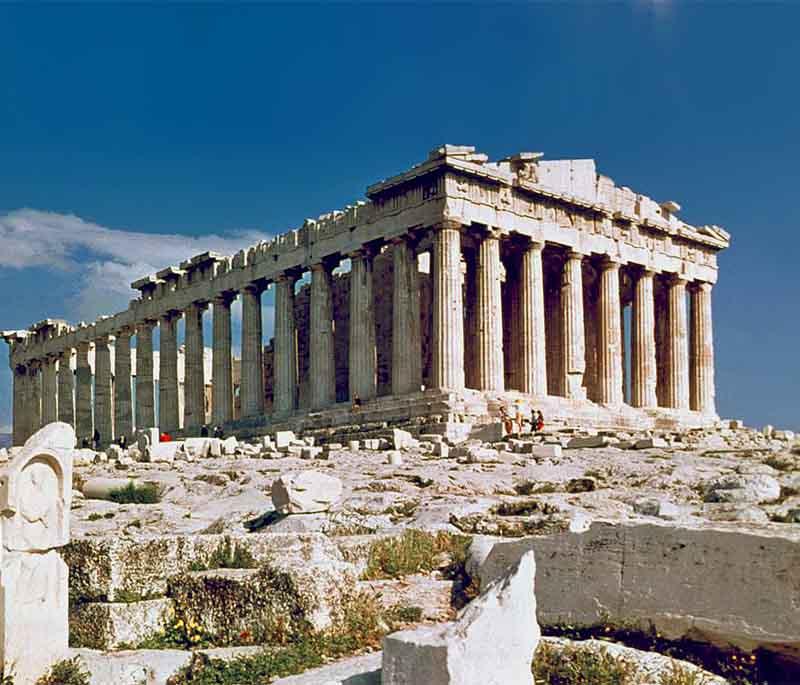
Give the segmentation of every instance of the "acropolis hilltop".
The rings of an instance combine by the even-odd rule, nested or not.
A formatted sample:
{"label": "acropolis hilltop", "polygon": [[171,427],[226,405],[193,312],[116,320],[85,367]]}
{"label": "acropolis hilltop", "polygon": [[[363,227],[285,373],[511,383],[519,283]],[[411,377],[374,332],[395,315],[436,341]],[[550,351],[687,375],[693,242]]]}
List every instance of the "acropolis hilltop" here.
{"label": "acropolis hilltop", "polygon": [[[20,444],[40,427],[58,419],[74,426],[80,440],[98,431],[103,443],[146,427],[191,437],[209,423],[246,435],[265,427],[332,427],[352,421],[351,405],[357,397],[363,421],[481,423],[509,404],[542,410],[548,418],[590,427],[669,428],[712,425],[716,420],[711,294],[718,275],[717,253],[729,245],[730,235],[717,225],[691,225],[680,219],[678,202],[653,199],[598,173],[594,159],[546,160],[541,153],[522,152],[494,162],[471,146],[445,145],[433,150],[424,162],[367,188],[366,199],[230,256],[207,252],[133,282],[138,295],[126,310],[75,326],[52,318],[2,335],[12,351],[14,444]],[[242,299],[241,382],[235,389],[233,379],[231,302]],[[275,291],[274,339],[264,346],[261,298],[268,287]],[[184,317],[185,351],[179,375],[177,321]],[[157,399],[154,384],[153,330],[159,328]],[[204,340],[202,323],[207,312],[213,319],[212,341]],[[207,342],[214,352],[210,379],[203,360]],[[131,382],[131,338],[137,357],[135,382]]]}

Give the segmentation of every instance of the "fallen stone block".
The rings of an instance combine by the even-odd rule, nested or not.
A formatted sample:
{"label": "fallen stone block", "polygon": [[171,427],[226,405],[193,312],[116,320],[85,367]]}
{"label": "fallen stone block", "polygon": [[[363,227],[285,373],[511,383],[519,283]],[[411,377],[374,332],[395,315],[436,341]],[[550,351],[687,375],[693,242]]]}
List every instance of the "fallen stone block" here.
{"label": "fallen stone block", "polygon": [[76,447],[77,441],[76,435],[74,429],[69,424],[62,422],[51,422],[32,434],[26,441],[23,447],[28,448],[46,448],[72,450]]}
{"label": "fallen stone block", "polygon": [[414,446],[416,442],[411,434],[405,430],[393,429],[391,435],[391,449],[398,450],[408,449]]}
{"label": "fallen stone block", "polygon": [[478,573],[482,587],[503,575],[523,553],[533,549],[539,561],[537,575],[538,618],[543,626],[572,625],[598,626],[639,624],[643,629],[653,628],[669,639],[704,640],[722,647],[736,646],[748,651],[761,647],[796,659],[800,648],[800,614],[787,599],[796,595],[796,570],[800,564],[800,536],[784,528],[719,523],[691,528],[662,523],[594,521],[586,532],[533,537],[495,544]]}
{"label": "fallen stone block", "polygon": [[529,552],[521,557],[506,574],[486,586],[481,595],[465,607],[454,622],[395,633],[384,638],[382,666],[382,685],[406,685],[412,683],[430,685],[486,685],[490,683],[509,685],[532,685],[531,661],[541,636],[536,616],[536,599],[534,591],[535,567],[533,552]]}
{"label": "fallen stone block", "polygon": [[580,477],[571,479],[568,481],[565,487],[566,492],[573,494],[588,492],[593,492],[597,487],[596,479],[591,477]]}
{"label": "fallen stone block", "polygon": [[287,514],[294,514],[313,513],[327,511],[341,499],[343,488],[342,482],[339,478],[316,471],[304,471],[300,472],[283,474],[273,482],[271,493],[273,504],[277,512]]}
{"label": "fallen stone block", "polygon": [[500,441],[505,437],[505,431],[503,423],[498,421],[489,424],[474,426],[470,433],[470,439],[476,439],[482,442],[492,443]]}
{"label": "fallen stone block", "polygon": [[352,657],[315,669],[310,670],[298,675],[278,679],[271,685],[381,685],[381,668],[382,652],[374,653]]}
{"label": "fallen stone block", "polygon": [[196,455],[196,452],[184,452],[183,447],[184,443],[181,441],[173,441],[153,444],[146,448],[145,457],[147,461],[155,463],[168,463],[172,464],[176,459],[184,456],[192,458]]}
{"label": "fallen stone block", "polygon": [[351,451],[358,451],[360,448],[360,444],[358,440],[352,440],[348,442],[348,450]]}
{"label": "fallen stone block", "polygon": [[599,435],[587,436],[571,438],[566,445],[567,449],[590,448],[600,448],[609,446],[610,442],[611,442],[609,436]]}
{"label": "fallen stone block", "polygon": [[760,474],[745,475],[729,474],[702,483],[703,501],[710,503],[750,503],[771,502],[779,499],[781,490],[779,482],[771,476]]}
{"label": "fallen stone block", "polygon": [[301,453],[300,455],[302,459],[314,459],[319,457],[323,452],[323,447],[306,446],[301,448]]}
{"label": "fallen stone block", "polygon": [[448,458],[450,453],[450,449],[448,445],[443,442],[434,443],[433,455],[443,458]]}
{"label": "fallen stone block", "polygon": [[524,446],[523,453],[532,455],[535,458],[543,459],[552,458],[560,458],[562,455],[562,446],[559,444],[547,444],[541,445],[533,443],[525,443]]}
{"label": "fallen stone block", "polygon": [[227,456],[231,456],[235,454],[238,446],[238,441],[235,436],[231,436],[224,439],[221,444],[222,453]]}
{"label": "fallen stone block", "polygon": [[390,451],[387,455],[386,461],[388,465],[399,466],[403,464],[403,459],[401,453],[398,451]]}
{"label": "fallen stone block", "polygon": [[286,448],[296,439],[295,435],[293,431],[277,431],[275,434],[275,444],[278,449]]}
{"label": "fallen stone block", "polygon": [[81,449],[76,449],[72,451],[73,462],[73,466],[88,466],[94,463],[97,458],[97,454],[93,450],[86,448]]}
{"label": "fallen stone block", "polygon": [[69,620],[71,646],[104,650],[115,649],[128,645],[137,645],[146,638],[161,631],[172,609],[172,601],[166,598],[115,603],[93,602],[78,604],[70,611]]}
{"label": "fallen stone block", "polygon": [[136,480],[128,478],[114,478],[96,477],[88,480],[84,483],[81,489],[84,496],[88,499],[110,500],[110,495],[112,491],[123,489],[132,484],[136,485]]}
{"label": "fallen stone block", "polygon": [[668,448],[668,443],[662,438],[651,437],[653,438],[644,438],[636,440],[632,448],[638,450],[642,449],[663,448]]}

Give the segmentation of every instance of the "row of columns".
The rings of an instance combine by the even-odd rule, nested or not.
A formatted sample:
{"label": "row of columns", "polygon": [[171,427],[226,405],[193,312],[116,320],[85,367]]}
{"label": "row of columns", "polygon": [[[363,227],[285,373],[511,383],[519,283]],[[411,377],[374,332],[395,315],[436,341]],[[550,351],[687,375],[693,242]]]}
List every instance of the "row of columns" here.
{"label": "row of columns", "polygon": [[[203,315],[209,303],[195,302],[182,312],[173,311],[115,334],[115,365],[112,371],[108,338],[97,339],[93,412],[88,342],[78,345],[75,378],[69,368],[70,351],[63,352],[56,372],[56,360],[47,360],[14,377],[15,424],[30,406],[43,423],[57,418],[75,424],[79,436],[90,436],[95,426],[105,442],[113,435],[130,434],[134,426],[130,383],[111,381],[131,377],[131,336],[137,337],[136,427],[156,426],[171,433],[179,429],[177,319],[185,318],[185,394],[183,427],[190,435],[205,423]],[[457,391],[467,386],[498,393],[505,387],[501,236],[491,229],[480,234],[474,254],[467,263],[467,298],[475,301],[467,316],[467,335],[473,337],[465,360],[465,323],[462,263],[462,226],[448,221],[432,230],[432,387]],[[642,268],[635,277],[631,324],[631,404],[636,407],[666,406],[714,413],[713,350],[710,283],[696,283],[690,288],[691,314],[686,307],[687,281],[675,276],[668,282],[666,328],[662,327],[658,347],[653,272]],[[548,333],[560,342],[556,370],[560,394],[572,399],[585,399],[586,349],[583,271],[583,254],[570,250],[564,258],[554,322],[546,306],[542,242],[526,241],[518,252],[515,273],[508,275],[506,288],[512,288],[514,328],[511,339],[516,389],[539,397],[548,394]],[[403,395],[419,390],[422,383],[422,344],[417,256],[411,237],[392,240],[393,279],[392,394]],[[374,283],[374,250],[367,247],[351,254],[349,335],[349,392],[352,399],[371,400],[378,393]],[[601,262],[597,311],[597,401],[612,406],[624,403],[625,343],[620,290],[620,262],[607,257]],[[336,402],[336,375],[332,278],[333,262],[323,261],[311,267],[309,347],[310,409],[320,410]],[[298,392],[297,328],[294,315],[297,269],[275,278],[274,413],[279,418],[295,410]],[[242,288],[241,418],[248,419],[264,414],[261,296],[268,283],[259,281]],[[238,293],[225,292],[213,299],[212,419],[218,425],[234,419],[231,350],[231,304]],[[160,367],[159,416],[154,415],[153,328],[160,326]],[[667,372],[660,384],[657,349],[661,349]],[[41,370],[41,397],[32,377]]]}

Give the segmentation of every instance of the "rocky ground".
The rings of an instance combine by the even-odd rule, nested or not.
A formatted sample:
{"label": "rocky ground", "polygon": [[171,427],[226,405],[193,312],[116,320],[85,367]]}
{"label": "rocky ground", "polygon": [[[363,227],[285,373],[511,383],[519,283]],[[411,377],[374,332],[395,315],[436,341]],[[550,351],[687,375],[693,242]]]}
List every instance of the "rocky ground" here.
{"label": "rocky ground", "polygon": [[[783,666],[771,666],[769,680],[754,664],[764,648],[795,659],[800,643],[794,609],[800,598],[787,570],[799,561],[800,455],[792,432],[748,429],[735,422],[712,429],[673,433],[585,432],[564,428],[507,437],[498,423],[470,430],[458,424],[441,425],[438,433],[415,435],[388,427],[357,442],[331,435],[299,436],[284,432],[244,442],[199,438],[153,445],[145,433],[131,449],[76,450],[72,515],[72,543],[65,553],[70,566],[72,643],[79,651],[93,673],[92,683],[163,683],[176,671],[192,672],[196,662],[188,648],[204,648],[205,660],[251,658],[260,669],[261,644],[281,644],[340,629],[343,616],[361,612],[351,598],[367,596],[381,616],[353,649],[329,648],[321,662],[376,648],[386,631],[453,619],[459,607],[525,549],[536,548],[540,622],[547,633],[563,636],[551,644],[563,651],[565,638],[626,637],[644,652],[625,651],[649,677],[618,682],[690,685],[702,682],[752,684],[792,682],[799,670],[782,679]],[[692,657],[675,648],[676,639],[714,645],[717,679],[667,679],[648,670],[654,650]],[[722,595],[706,598],[695,573],[705,559],[714,559],[714,574],[740,576],[743,599],[727,600],[728,585],[714,577]],[[336,682],[373,682],[358,657],[337,667],[297,678],[308,685]],[[646,596],[672,587],[641,570],[652,562],[675,579],[675,593],[693,606],[649,604]],[[272,682],[202,675],[169,682]],[[646,640],[630,620],[646,618],[653,632]],[[692,558],[666,558],[688,545],[695,551]],[[622,580],[640,574],[633,594]],[[320,662],[312,660],[282,672],[293,673]],[[521,546],[497,547],[504,540],[519,540]],[[681,537],[708,530],[710,538]],[[408,538],[408,531],[427,531],[426,535]],[[605,585],[612,586],[611,599],[604,599]],[[591,639],[581,648],[598,651]],[[658,661],[664,674],[674,666]]]}

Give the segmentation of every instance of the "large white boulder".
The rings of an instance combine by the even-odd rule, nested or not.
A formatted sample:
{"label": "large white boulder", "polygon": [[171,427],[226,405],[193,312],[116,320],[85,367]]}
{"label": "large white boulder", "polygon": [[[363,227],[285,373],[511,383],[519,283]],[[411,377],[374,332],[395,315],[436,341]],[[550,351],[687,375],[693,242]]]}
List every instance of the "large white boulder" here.
{"label": "large white boulder", "polygon": [[179,441],[174,441],[170,442],[157,443],[149,446],[146,450],[146,459],[150,462],[159,462],[172,464],[180,452],[182,452],[184,443]]}
{"label": "large white boulder", "polygon": [[24,445],[25,448],[46,448],[71,450],[76,447],[77,441],[75,431],[69,424],[62,422],[52,422],[43,427],[28,438]]}
{"label": "large white boulder", "polygon": [[733,474],[728,474],[703,483],[703,498],[705,502],[750,503],[771,502],[780,498],[780,484],[776,479],[770,476],[761,474],[749,474],[745,475]]}
{"label": "large white boulder", "polygon": [[429,685],[533,685],[531,662],[540,638],[540,631],[536,616],[536,601],[534,589],[535,571],[534,553],[529,551],[503,576],[488,585],[480,596],[464,608],[455,622],[395,633],[384,638],[382,668],[382,685],[424,684]]}
{"label": "large white boulder", "polygon": [[280,513],[289,514],[312,513],[327,511],[341,499],[343,487],[341,479],[313,470],[284,474],[274,481],[272,486],[271,495],[274,507]]}

